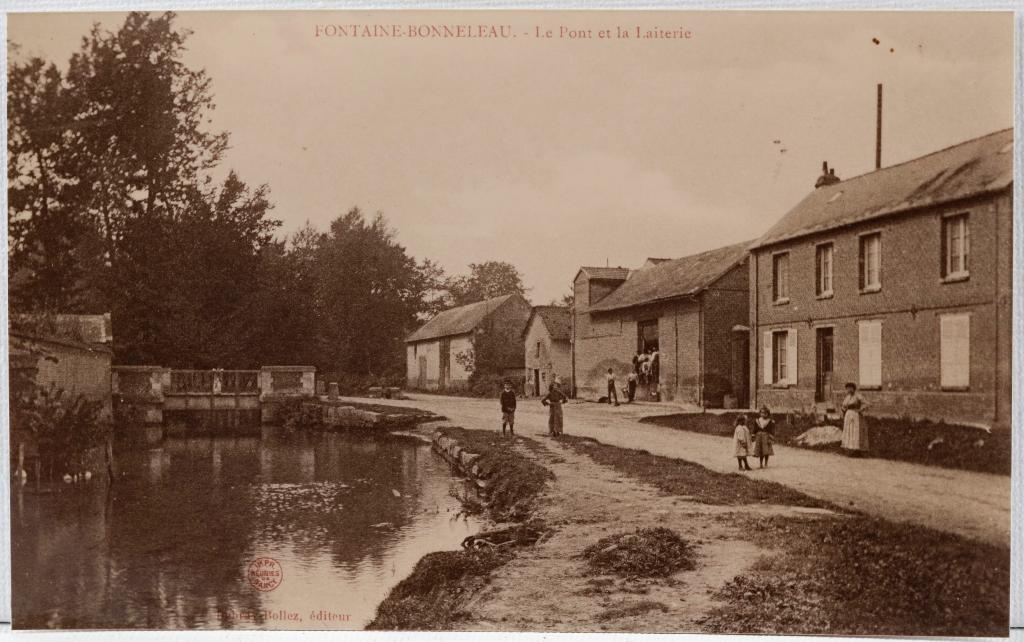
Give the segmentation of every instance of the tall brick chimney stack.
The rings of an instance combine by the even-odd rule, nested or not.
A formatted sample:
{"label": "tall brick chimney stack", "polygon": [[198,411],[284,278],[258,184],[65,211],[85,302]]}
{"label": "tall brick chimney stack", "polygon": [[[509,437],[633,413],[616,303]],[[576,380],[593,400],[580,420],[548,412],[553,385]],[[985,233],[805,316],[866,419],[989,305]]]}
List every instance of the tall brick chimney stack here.
{"label": "tall brick chimney stack", "polygon": [[827,161],[823,161],[822,166],[822,174],[815,183],[815,189],[819,188],[823,186],[830,185],[840,182],[840,178],[836,176],[834,168],[828,168]]}

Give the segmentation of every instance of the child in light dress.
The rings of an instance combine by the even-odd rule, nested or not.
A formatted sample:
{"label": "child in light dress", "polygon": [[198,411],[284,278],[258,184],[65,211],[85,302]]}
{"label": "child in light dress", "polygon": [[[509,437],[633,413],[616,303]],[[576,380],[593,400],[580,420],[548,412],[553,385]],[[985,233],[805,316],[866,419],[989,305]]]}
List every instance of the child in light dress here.
{"label": "child in light dress", "polygon": [[751,436],[747,424],[745,415],[739,415],[736,419],[736,423],[734,433],[734,454],[737,459],[740,471],[750,471],[751,469],[747,460],[751,444]]}

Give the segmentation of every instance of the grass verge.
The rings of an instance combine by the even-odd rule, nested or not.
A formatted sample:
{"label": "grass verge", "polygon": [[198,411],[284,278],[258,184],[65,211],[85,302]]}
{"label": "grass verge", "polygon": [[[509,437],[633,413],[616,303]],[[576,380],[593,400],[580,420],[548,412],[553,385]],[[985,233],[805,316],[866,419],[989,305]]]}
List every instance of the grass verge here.
{"label": "grass verge", "polygon": [[[511,439],[490,431],[468,430],[458,427],[441,427],[439,431],[458,442],[466,451],[481,455],[475,463],[478,468],[480,477],[488,482],[485,505],[488,516],[499,522],[514,522],[528,519],[533,510],[534,502],[553,475],[550,471],[513,450]],[[517,437],[517,442],[527,446],[541,447],[530,439]]]}
{"label": "grass verge", "polygon": [[669,494],[680,495],[699,503],[727,505],[760,503],[838,509],[827,502],[816,499],[778,483],[752,479],[745,476],[715,472],[697,464],[677,459],[654,455],[645,450],[626,449],[603,444],[590,438],[564,435],[558,440],[579,453],[587,455],[597,463],[608,466],[633,478],[652,485]]}
{"label": "grass verge", "polygon": [[[869,415],[864,419],[870,433],[871,457],[957,469],[1006,475],[1011,474],[1011,433],[1007,431],[996,431],[990,434],[976,428],[940,422],[902,418],[875,417]],[[681,430],[728,437],[732,437],[737,412],[722,413],[686,413],[642,418],[640,422],[654,424]],[[795,438],[813,426],[815,422],[809,414],[774,414],[776,425],[776,443],[796,447],[835,452],[841,451],[838,444],[808,446],[796,442]]]}
{"label": "grass verge", "polygon": [[729,581],[716,597],[726,603],[703,622],[704,630],[715,633],[784,634],[985,636],[1004,637],[1009,633],[1010,550],[934,530],[844,511],[772,482],[718,473],[690,463],[654,456],[644,451],[617,448],[579,437],[562,437],[574,449],[633,478],[653,485],[666,492],[687,496],[696,501],[720,504],[770,503],[831,508],[839,514],[833,516],[759,517],[737,514],[730,516],[740,536],[774,552],[756,561],[749,573]]}
{"label": "grass verge", "polygon": [[743,532],[761,546],[776,549],[777,553],[760,559],[749,574],[733,579],[716,595],[728,605],[713,612],[703,624],[708,632],[723,633],[818,634],[908,636],[1007,636],[1009,627],[1010,549],[992,546],[926,528],[857,515],[843,518],[811,519],[789,517],[749,518]]}

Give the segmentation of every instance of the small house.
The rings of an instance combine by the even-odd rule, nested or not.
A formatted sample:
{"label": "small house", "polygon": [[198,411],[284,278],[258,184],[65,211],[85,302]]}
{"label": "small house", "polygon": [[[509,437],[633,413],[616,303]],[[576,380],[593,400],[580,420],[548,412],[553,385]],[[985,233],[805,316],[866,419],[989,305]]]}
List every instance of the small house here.
{"label": "small house", "polygon": [[571,322],[570,309],[566,306],[537,306],[533,308],[524,333],[525,373],[525,395],[535,397],[545,395],[551,382],[558,380],[568,386],[571,373]]}
{"label": "small house", "polygon": [[407,383],[410,388],[425,390],[460,390],[468,387],[470,376],[474,371],[482,371],[504,376],[521,378],[524,366],[523,333],[532,310],[529,302],[522,295],[510,294],[454,308],[439,313],[406,338],[407,364]]}

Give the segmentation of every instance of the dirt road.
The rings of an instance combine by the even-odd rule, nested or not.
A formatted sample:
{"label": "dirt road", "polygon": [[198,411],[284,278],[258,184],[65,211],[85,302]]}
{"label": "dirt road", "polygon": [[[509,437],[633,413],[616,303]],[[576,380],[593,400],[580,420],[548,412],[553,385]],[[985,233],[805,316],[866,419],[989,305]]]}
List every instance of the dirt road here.
{"label": "dirt road", "polygon": [[[790,486],[816,498],[899,522],[909,522],[1007,547],[1010,543],[1011,486],[1010,477],[875,459],[849,459],[838,455],[776,445],[771,467],[748,474]],[[659,414],[657,406],[612,406],[590,403],[570,403],[565,408],[565,433],[591,437],[610,445],[647,450],[653,454],[687,460],[721,473],[734,470],[731,439],[676,430],[637,422],[641,416]],[[412,395],[410,400],[381,402],[416,407],[447,416],[451,424],[475,428],[491,425],[500,428],[498,401],[429,395]],[[517,432],[528,436],[546,433],[547,410],[537,401],[521,399],[517,413]]]}

